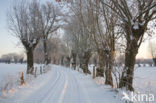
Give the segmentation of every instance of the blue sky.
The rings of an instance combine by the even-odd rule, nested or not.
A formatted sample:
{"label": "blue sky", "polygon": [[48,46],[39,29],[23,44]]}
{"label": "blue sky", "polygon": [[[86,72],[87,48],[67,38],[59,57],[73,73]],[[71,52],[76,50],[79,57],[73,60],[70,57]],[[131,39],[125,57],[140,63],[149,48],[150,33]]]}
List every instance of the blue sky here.
{"label": "blue sky", "polygon": [[[24,48],[23,50],[22,46],[16,37],[15,37],[10,34],[9,35],[7,24],[7,15],[6,17],[8,9],[10,6],[13,0],[1,0],[0,3],[0,56],[4,54],[11,53],[15,53],[13,52],[19,53],[24,52]],[[142,44],[139,50],[139,55],[138,53],[137,57],[142,58],[147,58],[151,55],[148,54],[148,43],[146,42]],[[41,0],[43,2],[48,0]]]}

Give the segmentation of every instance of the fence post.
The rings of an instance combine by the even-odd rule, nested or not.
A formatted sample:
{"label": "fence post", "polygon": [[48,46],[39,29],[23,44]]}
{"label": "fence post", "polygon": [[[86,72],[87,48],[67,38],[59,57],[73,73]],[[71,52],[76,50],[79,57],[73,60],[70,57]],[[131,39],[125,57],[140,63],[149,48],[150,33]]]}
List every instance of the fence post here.
{"label": "fence post", "polygon": [[93,66],[93,79],[95,79],[95,66]]}
{"label": "fence post", "polygon": [[40,66],[40,73],[42,76],[42,66]]}
{"label": "fence post", "polygon": [[24,78],[23,72],[22,70],[20,79],[21,81],[21,85],[23,85],[25,83]]}
{"label": "fence post", "polygon": [[37,77],[37,67],[35,67],[35,77]]}
{"label": "fence post", "polygon": [[45,64],[43,67],[43,73],[47,72],[46,71],[45,68]]}

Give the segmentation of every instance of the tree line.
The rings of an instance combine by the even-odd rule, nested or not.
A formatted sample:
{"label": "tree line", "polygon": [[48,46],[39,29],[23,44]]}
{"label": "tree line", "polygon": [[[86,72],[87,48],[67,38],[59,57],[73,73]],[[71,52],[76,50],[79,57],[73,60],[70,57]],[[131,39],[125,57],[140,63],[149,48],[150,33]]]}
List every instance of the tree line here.
{"label": "tree line", "polygon": [[156,13],[156,2],[153,0],[114,0],[80,0],[74,1],[72,0],[71,5],[69,5],[70,11],[70,19],[67,20],[68,24],[64,26],[65,30],[65,37],[67,42],[70,47],[73,61],[73,68],[76,64],[76,56],[79,60],[80,69],[81,67],[85,73],[90,73],[88,69],[89,60],[93,54],[98,55],[98,64],[97,69],[96,76],[105,77],[105,84],[109,85],[113,87],[113,79],[112,75],[114,70],[117,55],[124,55],[124,66],[121,74],[119,78],[119,83],[118,88],[123,88],[124,86],[127,90],[134,91],[133,86],[134,68],[136,60],[136,56],[138,53],[139,48],[143,41],[146,39],[144,35],[148,34],[153,35],[156,33],[148,33],[152,26],[150,25],[155,25]]}
{"label": "tree line", "polygon": [[[54,58],[60,57],[60,63],[63,64],[65,59],[67,67],[71,64],[74,69],[78,66],[82,69],[85,74],[90,74],[88,67],[91,58],[96,66],[96,76],[103,77],[105,76],[105,84],[114,87],[112,75],[115,67],[116,62],[116,58],[120,55],[124,55],[124,67],[121,74],[119,78],[119,83],[118,88],[122,88],[124,87],[128,90],[133,91],[133,87],[134,67],[139,48],[145,38],[144,37],[150,29],[150,22],[155,22],[156,16],[156,4],[155,0],[90,0],[55,0],[60,4],[62,8],[66,7],[67,12],[63,11],[56,3],[55,5],[51,2],[49,2],[42,4],[36,0],[34,0],[31,2],[26,2],[26,0],[21,1],[23,2],[18,2],[12,8],[8,16],[9,25],[10,29],[15,36],[19,38],[24,47],[26,51],[27,57],[27,74],[33,74],[33,68],[34,52],[41,54],[44,60],[39,60],[46,64],[50,63],[52,58],[54,63],[56,62]],[[57,41],[58,39],[53,35],[57,33],[60,27],[63,31],[63,36],[61,37],[61,41]],[[59,46],[55,46],[55,44],[60,44]],[[39,54],[36,54],[35,59],[37,56]],[[153,36],[153,33],[149,34]]]}
{"label": "tree line", "polygon": [[0,59],[0,63],[8,63],[6,64],[15,63],[16,64],[17,63],[21,63],[21,64],[25,62],[24,57],[24,55],[22,54],[13,53],[10,53],[2,55]]}

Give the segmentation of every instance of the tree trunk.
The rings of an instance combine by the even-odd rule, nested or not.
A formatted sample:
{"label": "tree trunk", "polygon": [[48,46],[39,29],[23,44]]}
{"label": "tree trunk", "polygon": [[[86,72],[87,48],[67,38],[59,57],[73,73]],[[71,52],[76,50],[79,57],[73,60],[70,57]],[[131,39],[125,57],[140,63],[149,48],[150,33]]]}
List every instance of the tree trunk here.
{"label": "tree trunk", "polygon": [[61,64],[63,67],[64,63],[64,56],[62,56],[61,59]]}
{"label": "tree trunk", "polygon": [[88,68],[89,61],[91,56],[91,51],[85,51],[83,57],[82,55],[82,59],[80,59],[80,66],[85,74],[91,74],[91,73]]}
{"label": "tree trunk", "polygon": [[127,46],[125,56],[125,64],[124,71],[123,71],[121,79],[119,84],[119,88],[126,87],[126,89],[131,91],[135,90],[133,88],[133,79],[134,71],[135,59],[138,52],[138,49],[137,42],[135,39],[127,42]]}
{"label": "tree trunk", "polygon": [[27,74],[33,74],[34,67],[33,66],[33,49],[31,48],[27,50]]}
{"label": "tree trunk", "polygon": [[66,66],[69,67],[70,67],[70,57],[68,55],[66,58]]}
{"label": "tree trunk", "polygon": [[156,66],[156,58],[153,58],[154,66]]}
{"label": "tree trunk", "polygon": [[101,49],[99,51],[98,49],[99,60],[99,64],[98,62],[99,66],[96,70],[96,77],[104,77],[104,68],[106,64],[106,60],[105,51]]}
{"label": "tree trunk", "polygon": [[110,53],[108,50],[107,55],[108,55],[106,61],[106,69],[105,74],[106,78],[105,83],[107,85],[109,85],[113,87],[113,82],[112,75],[112,71],[114,64],[114,51],[110,51]]}
{"label": "tree trunk", "polygon": [[74,69],[75,71],[76,69],[76,55],[77,57],[76,52],[75,54],[72,50],[72,66]]}
{"label": "tree trunk", "polygon": [[47,38],[45,36],[43,41],[44,51],[44,62],[46,65],[49,64],[48,56],[47,47]]}

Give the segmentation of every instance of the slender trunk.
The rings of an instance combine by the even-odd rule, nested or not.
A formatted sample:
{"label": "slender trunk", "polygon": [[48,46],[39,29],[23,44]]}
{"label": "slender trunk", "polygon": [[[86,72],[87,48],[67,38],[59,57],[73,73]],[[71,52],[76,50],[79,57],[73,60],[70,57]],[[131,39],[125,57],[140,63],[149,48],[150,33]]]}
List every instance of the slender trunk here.
{"label": "slender trunk", "polygon": [[112,86],[113,88],[113,84],[112,71],[114,63],[114,51],[110,51],[112,52],[108,52],[108,55],[110,55],[106,57],[108,57],[106,61],[107,61],[106,66],[105,76],[106,76],[105,84],[108,85]]}
{"label": "slender trunk", "polygon": [[70,57],[68,55],[66,58],[66,66],[69,67],[70,67]]}
{"label": "slender trunk", "polygon": [[53,60],[53,64],[56,64],[56,57],[54,55]]}
{"label": "slender trunk", "polygon": [[47,38],[45,36],[43,41],[44,51],[44,62],[46,65],[49,64],[48,56],[47,47]]}
{"label": "slender trunk", "polygon": [[72,52],[72,66],[74,69],[75,71],[76,69],[76,53]]}
{"label": "slender trunk", "polygon": [[33,49],[31,48],[27,50],[27,74],[33,74],[34,67],[33,66]]}
{"label": "slender trunk", "polygon": [[154,66],[156,66],[156,58],[153,58]]}
{"label": "slender trunk", "polygon": [[105,58],[106,60],[105,51],[101,49],[99,51],[98,49],[99,60],[99,64],[98,62],[99,66],[96,70],[96,77],[104,77],[104,68],[106,64]]}
{"label": "slender trunk", "polygon": [[119,88],[126,87],[126,89],[131,91],[135,90],[133,88],[133,81],[134,71],[135,59],[138,52],[137,40],[136,42],[136,40],[132,40],[129,42],[127,42],[127,46],[125,56],[125,64],[124,71],[123,71],[121,79],[119,84]]}
{"label": "slender trunk", "polygon": [[64,63],[64,56],[62,56],[61,59],[61,64],[63,67]]}

